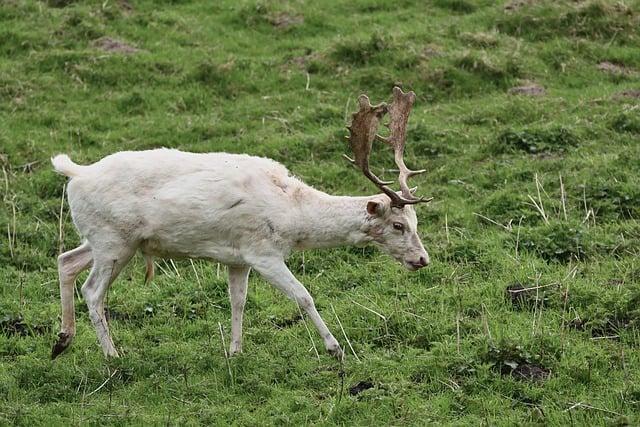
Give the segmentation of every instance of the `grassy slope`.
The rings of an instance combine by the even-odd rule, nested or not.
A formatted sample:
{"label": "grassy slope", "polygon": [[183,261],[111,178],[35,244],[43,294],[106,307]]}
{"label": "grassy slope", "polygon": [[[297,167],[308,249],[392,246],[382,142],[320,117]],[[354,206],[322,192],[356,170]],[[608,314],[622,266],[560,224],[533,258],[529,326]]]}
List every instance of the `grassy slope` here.
{"label": "grassy slope", "polygon": [[[591,424],[639,422],[640,269],[637,260],[640,245],[639,100],[614,95],[639,86],[639,2],[537,2],[511,12],[484,0],[387,1],[267,2],[148,1],[124,2],[40,2],[11,0],[0,3],[0,156],[4,210],[0,210],[0,424],[169,423],[300,424],[508,424],[534,422]],[[55,259],[60,247],[70,249],[80,241],[60,200],[65,180],[50,171],[49,155],[65,151],[79,162],[92,162],[113,151],[168,146],[187,150],[244,152],[276,158],[311,185],[337,194],[366,194],[372,187],[342,161],[345,116],[363,90],[376,101],[386,99],[394,83],[419,93],[411,122],[408,164],[428,167],[429,173],[415,181],[436,201],[419,211],[422,233],[433,260],[431,267],[411,275],[372,249],[342,249],[293,255],[290,266],[311,291],[326,322],[344,344],[334,309],[361,361],[349,354],[344,365],[344,392],[338,364],[323,354],[318,361],[296,307],[252,275],[246,315],[245,355],[226,361],[221,347],[219,323],[228,336],[229,312],[224,275],[215,264],[176,262],[177,271],[163,262],[154,284],[143,286],[142,262],[136,258],[109,293],[113,336],[125,357],[105,362],[82,303],[77,304],[78,335],[71,351],[52,363],[48,354],[60,321]],[[102,35],[122,39],[142,49],[135,55],[105,53],[93,46]],[[552,372],[546,381],[519,380],[508,374],[515,364],[534,364]],[[519,305],[512,305],[504,290],[515,283],[546,286]],[[547,88],[545,97],[508,95],[508,88],[530,80]],[[304,24],[282,29],[271,24],[280,16],[304,16]],[[606,73],[596,67],[603,60],[628,67],[629,73]],[[8,331],[19,313],[24,317],[25,337]],[[347,390],[362,380],[375,386],[354,397]],[[542,199],[547,220],[531,205],[528,196]],[[389,155],[375,154],[374,164],[390,166]],[[477,213],[507,226],[494,226]],[[563,209],[560,175],[566,195]],[[110,382],[91,395],[114,372]]]}

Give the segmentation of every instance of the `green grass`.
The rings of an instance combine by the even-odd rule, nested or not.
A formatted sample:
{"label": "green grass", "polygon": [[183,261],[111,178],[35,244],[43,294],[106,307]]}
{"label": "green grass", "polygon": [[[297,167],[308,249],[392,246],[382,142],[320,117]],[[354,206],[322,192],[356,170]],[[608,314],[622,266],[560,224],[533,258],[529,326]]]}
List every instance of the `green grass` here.
{"label": "green grass", "polygon": [[[536,1],[514,8],[484,0],[275,2],[271,1],[7,1],[0,2],[0,193],[0,425],[172,424],[473,425],[623,425],[640,423],[640,162],[638,98],[618,96],[640,88],[640,1]],[[322,353],[318,361],[296,307],[255,275],[251,277],[245,324],[245,355],[225,360],[219,326],[228,340],[230,325],[224,270],[203,261],[162,264],[154,283],[143,285],[143,261],[136,258],[111,289],[108,299],[113,337],[124,357],[105,361],[82,301],[77,301],[78,336],[68,352],[54,361],[48,360],[60,319],[56,255],[80,243],[61,198],[66,180],[52,172],[48,158],[63,151],[79,162],[92,162],[115,151],[166,146],[185,150],[243,152],[275,158],[311,185],[335,194],[370,194],[374,188],[343,160],[345,121],[363,91],[375,102],[388,99],[395,83],[419,95],[410,122],[407,163],[430,171],[416,180],[420,193],[436,199],[418,212],[423,240],[433,259],[430,267],[411,274],[375,250],[349,248],[294,254],[288,264],[315,297],[320,313],[348,352],[344,367]],[[138,49],[133,55],[101,51],[98,38],[116,38]],[[532,81],[547,89],[544,96],[510,95],[508,89]],[[392,165],[390,153],[377,150],[372,159],[379,177]],[[606,60],[627,70],[611,74],[596,67]],[[351,353],[338,324],[338,317],[360,361]],[[371,387],[353,396],[349,390],[360,383]],[[540,287],[521,296],[507,290]],[[313,329],[310,337],[320,349],[321,341]]]}

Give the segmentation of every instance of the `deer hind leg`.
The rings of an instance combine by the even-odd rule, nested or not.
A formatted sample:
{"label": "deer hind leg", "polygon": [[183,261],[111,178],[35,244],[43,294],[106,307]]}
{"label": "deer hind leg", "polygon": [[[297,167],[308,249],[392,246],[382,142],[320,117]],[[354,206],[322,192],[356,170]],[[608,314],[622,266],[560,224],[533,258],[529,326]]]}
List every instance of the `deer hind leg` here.
{"label": "deer hind leg", "polygon": [[134,248],[132,248],[123,244],[120,248],[107,250],[94,248],[94,261],[91,273],[83,285],[81,291],[87,305],[91,321],[95,329],[101,346],[106,357],[117,357],[119,356],[111,338],[108,325],[104,311],[104,299],[110,286],[124,267],[129,261],[135,252]]}
{"label": "deer hind leg", "polygon": [[62,321],[61,330],[58,336],[58,341],[54,344],[51,355],[52,359],[56,357],[66,349],[71,344],[76,331],[75,324],[74,301],[74,285],[77,275],[91,265],[93,259],[90,245],[85,241],[82,245],[70,251],[61,254],[58,258],[58,268],[60,287],[60,292],[62,311]]}
{"label": "deer hind leg", "polygon": [[229,353],[231,354],[242,353],[242,335],[243,313],[246,300],[250,267],[246,266],[228,266],[229,284],[229,291],[231,306],[232,328],[232,334]]}
{"label": "deer hind leg", "polygon": [[146,284],[151,282],[153,280],[155,273],[153,256],[146,254],[143,253],[143,258],[144,256],[146,270],[145,275],[145,279],[144,283]]}

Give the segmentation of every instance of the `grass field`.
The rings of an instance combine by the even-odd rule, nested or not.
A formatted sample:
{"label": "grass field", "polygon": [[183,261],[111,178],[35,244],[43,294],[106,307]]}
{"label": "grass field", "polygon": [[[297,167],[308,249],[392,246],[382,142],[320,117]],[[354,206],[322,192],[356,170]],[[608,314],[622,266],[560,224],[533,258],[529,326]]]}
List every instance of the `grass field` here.
{"label": "grass field", "polygon": [[[0,425],[166,424],[477,425],[637,425],[640,421],[640,53],[640,1],[463,0],[214,1],[139,1],[5,0],[0,3],[0,187]],[[224,267],[206,261],[159,261],[155,281],[144,286],[144,262],[136,257],[110,290],[108,304],[112,334],[123,358],[105,361],[83,303],[77,303],[78,335],[69,351],[54,361],[49,360],[60,317],[56,255],[79,244],[63,195],[66,180],[52,171],[49,156],[65,151],[78,163],[91,163],[114,151],[168,147],[190,150],[242,152],[275,158],[310,185],[334,194],[372,194],[375,189],[340,157],[347,152],[345,123],[360,93],[367,92],[374,102],[388,100],[395,83],[419,95],[410,122],[406,160],[410,167],[426,167],[429,173],[413,180],[433,202],[418,209],[421,233],[433,263],[412,274],[375,250],[348,248],[294,254],[288,264],[314,296],[319,310],[347,352],[344,365],[312,350],[323,346],[314,329],[300,318],[297,306],[252,274],[245,320],[245,354],[226,359],[220,331],[228,345],[230,322]],[[391,178],[392,156],[380,147],[372,158],[377,175]]]}

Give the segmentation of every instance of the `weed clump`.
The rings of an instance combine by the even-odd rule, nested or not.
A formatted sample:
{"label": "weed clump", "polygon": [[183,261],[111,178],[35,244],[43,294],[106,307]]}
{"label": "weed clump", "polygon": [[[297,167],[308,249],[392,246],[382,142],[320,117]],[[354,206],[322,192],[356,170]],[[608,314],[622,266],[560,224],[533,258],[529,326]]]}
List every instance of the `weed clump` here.
{"label": "weed clump", "polygon": [[6,314],[0,317],[0,333],[4,334],[8,336],[14,335],[21,336],[26,336],[41,335],[48,332],[49,328],[44,325],[30,325],[26,323],[22,315]]}
{"label": "weed clump", "polygon": [[593,183],[589,183],[582,186],[583,199],[578,202],[579,205],[585,202],[594,211],[596,216],[601,219],[614,220],[640,218],[640,188],[637,184],[615,180],[609,180]]}
{"label": "weed clump", "polygon": [[484,80],[494,82],[499,86],[510,78],[518,77],[520,74],[520,66],[512,59],[507,60],[501,67],[495,65],[486,58],[479,57],[468,53],[457,59],[453,64],[457,67],[478,76]]}
{"label": "weed clump", "polygon": [[626,330],[635,330],[640,328],[640,295],[637,288],[632,288],[602,295],[602,292],[594,292],[590,290],[583,294],[578,292],[571,295],[571,304],[580,309],[581,317],[570,322],[568,326],[581,331],[588,331],[592,337],[609,337],[614,338],[618,337]]}
{"label": "weed clump", "polygon": [[444,258],[446,261],[459,263],[474,264],[478,264],[486,255],[486,245],[479,241],[470,239],[454,243],[452,243],[443,253]]}
{"label": "weed clump", "polygon": [[[12,79],[4,78],[0,77],[0,101],[2,101],[0,104],[0,108],[8,108],[7,104],[12,101],[19,99],[23,99],[32,89],[29,85],[16,79]],[[2,141],[4,147],[9,145],[4,145],[4,141]]]}
{"label": "weed clump", "polygon": [[586,258],[591,246],[588,236],[583,231],[582,225],[577,224],[573,224],[569,222],[553,221],[551,223],[523,230],[520,237],[520,246],[525,249],[533,252],[547,261],[566,263],[572,260],[581,260]]}
{"label": "weed clump", "polygon": [[207,60],[202,62],[196,66],[195,70],[191,74],[191,78],[198,83],[212,87],[219,94],[229,98],[237,96],[240,91],[239,85],[237,79],[232,78],[233,71],[235,66],[233,62],[222,64],[217,64]]}
{"label": "weed clump", "polygon": [[247,5],[239,10],[237,16],[237,20],[242,23],[248,26],[254,26],[258,24],[263,23],[267,21],[267,17],[270,11],[265,3],[259,2],[254,5]]}
{"label": "weed clump", "polygon": [[441,339],[440,331],[434,331],[430,328],[419,325],[414,322],[407,316],[395,316],[390,318],[385,322],[368,329],[367,339],[375,347],[379,348],[394,349],[401,345],[408,345],[413,347],[427,350],[431,348],[433,342]]}
{"label": "weed clump", "polygon": [[128,95],[127,95],[118,101],[118,110],[123,113],[132,114],[143,114],[147,107],[147,103],[143,96],[138,92],[134,92]]}
{"label": "weed clump", "polygon": [[85,41],[94,40],[104,36],[104,25],[94,16],[75,11],[69,15],[55,34],[60,37],[67,46],[73,44],[73,41]]}
{"label": "weed clump", "polygon": [[522,194],[514,192],[512,189],[504,189],[495,192],[485,198],[480,210],[481,214],[493,220],[502,224],[507,224],[509,223],[517,225],[521,218],[524,223],[534,223],[538,221],[540,217],[527,205],[527,200]]}
{"label": "weed clump", "polygon": [[390,42],[388,38],[378,32],[372,34],[368,40],[345,40],[339,43],[335,48],[332,55],[336,61],[359,66],[365,65],[373,61],[379,55],[390,47]]}
{"label": "weed clump", "polygon": [[530,286],[525,286],[519,283],[514,284],[510,285],[506,288],[505,292],[507,299],[515,308],[522,309],[531,309],[543,305],[550,299],[545,290],[541,290],[532,285]]}
{"label": "weed clump", "polygon": [[476,10],[476,6],[472,3],[468,1],[464,0],[436,0],[435,3],[437,7],[461,14],[467,14],[472,13]]}
{"label": "weed clump", "polygon": [[525,349],[520,345],[509,342],[501,342],[496,345],[492,344],[482,358],[485,363],[489,363],[494,369],[502,375],[511,376],[516,379],[534,381],[543,381],[549,378],[551,373],[550,369],[546,368],[542,362],[542,356],[538,354],[533,354]]}
{"label": "weed clump", "polygon": [[640,134],[640,119],[636,116],[632,116],[628,114],[620,114],[612,120],[610,124],[610,128],[615,131],[621,133],[631,133],[636,135]]}
{"label": "weed clump", "polygon": [[304,17],[300,14],[279,10],[274,10],[270,5],[260,2],[254,5],[249,5],[242,8],[237,14],[236,21],[249,27],[257,27],[263,25],[267,25],[280,30],[288,30],[304,23]]}
{"label": "weed clump", "polygon": [[491,148],[495,154],[517,151],[523,151],[534,154],[548,152],[559,152],[566,151],[568,148],[578,146],[580,139],[569,130],[562,127],[546,130],[538,130],[506,131],[501,134]]}

